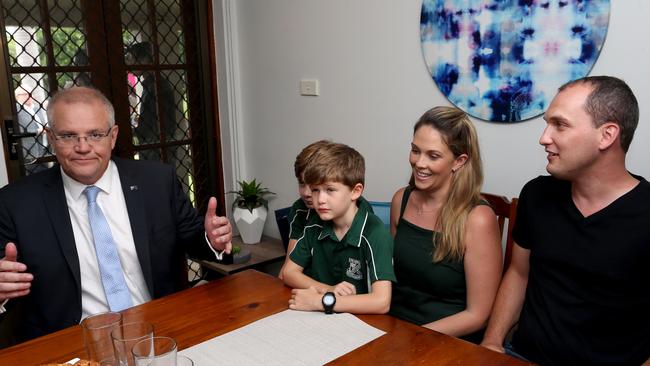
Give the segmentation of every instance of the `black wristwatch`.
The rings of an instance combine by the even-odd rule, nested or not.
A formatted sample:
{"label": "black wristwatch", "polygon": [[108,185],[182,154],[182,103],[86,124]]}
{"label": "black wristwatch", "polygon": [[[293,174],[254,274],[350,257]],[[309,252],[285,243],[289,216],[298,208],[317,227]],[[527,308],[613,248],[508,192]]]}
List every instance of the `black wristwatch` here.
{"label": "black wristwatch", "polygon": [[327,292],[323,295],[322,299],[322,303],[324,310],[325,314],[332,314],[336,301],[336,297],[334,293],[332,292]]}

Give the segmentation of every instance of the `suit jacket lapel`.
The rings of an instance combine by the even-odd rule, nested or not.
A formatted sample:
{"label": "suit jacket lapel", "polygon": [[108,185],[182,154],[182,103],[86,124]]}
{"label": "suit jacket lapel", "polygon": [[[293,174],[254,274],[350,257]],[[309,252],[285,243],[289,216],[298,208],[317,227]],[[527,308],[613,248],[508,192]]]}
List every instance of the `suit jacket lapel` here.
{"label": "suit jacket lapel", "polygon": [[59,166],[55,165],[50,171],[51,173],[44,185],[43,196],[44,203],[52,224],[59,244],[64,257],[70,269],[75,280],[79,301],[81,298],[81,286],[79,260],[71,222],[65,195],[65,192]]}
{"label": "suit jacket lapel", "polygon": [[140,191],[139,182],[136,176],[136,171],[128,166],[127,162],[120,159],[114,158],[119,174],[122,188],[126,204],[137,255],[140,263],[143,275],[150,293],[153,298],[153,279],[149,247],[149,242],[148,227],[144,207],[144,200]]}

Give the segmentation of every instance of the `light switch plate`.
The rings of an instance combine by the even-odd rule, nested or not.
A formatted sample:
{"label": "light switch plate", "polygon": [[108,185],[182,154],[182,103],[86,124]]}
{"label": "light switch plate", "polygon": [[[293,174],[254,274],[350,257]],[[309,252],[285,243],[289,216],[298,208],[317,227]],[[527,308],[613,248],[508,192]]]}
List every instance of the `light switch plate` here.
{"label": "light switch plate", "polygon": [[300,82],[300,95],[309,96],[318,96],[319,94],[319,81],[316,79],[301,79]]}

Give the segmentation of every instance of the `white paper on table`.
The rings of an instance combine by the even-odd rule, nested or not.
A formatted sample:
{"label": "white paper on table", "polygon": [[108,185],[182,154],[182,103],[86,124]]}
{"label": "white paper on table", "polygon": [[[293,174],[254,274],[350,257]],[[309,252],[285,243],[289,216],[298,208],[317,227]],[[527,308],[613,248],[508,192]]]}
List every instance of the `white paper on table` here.
{"label": "white paper on table", "polygon": [[287,310],[262,319],[243,327],[178,352],[193,359],[195,366],[222,365],[270,365],[323,365],[381,336],[384,332],[365,323],[353,315],[345,313],[337,314],[325,314],[321,312],[307,312]]}

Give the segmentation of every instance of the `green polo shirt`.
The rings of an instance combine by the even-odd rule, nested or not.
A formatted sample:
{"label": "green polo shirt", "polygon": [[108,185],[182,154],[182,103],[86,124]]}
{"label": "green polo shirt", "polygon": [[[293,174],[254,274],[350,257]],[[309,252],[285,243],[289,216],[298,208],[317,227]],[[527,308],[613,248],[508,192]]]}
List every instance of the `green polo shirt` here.
{"label": "green polo shirt", "polygon": [[300,198],[295,201],[291,207],[289,214],[289,223],[290,227],[289,236],[290,239],[298,239],[302,236],[304,228],[308,222],[312,223],[318,216],[315,210],[309,209],[301,198]]}
{"label": "green polo shirt", "polygon": [[303,268],[310,267],[310,277],[317,281],[333,286],[343,281],[349,282],[355,286],[357,294],[370,293],[371,284],[378,280],[396,281],[392,265],[393,245],[392,237],[380,219],[363,207],[359,207],[352,224],[343,239],[339,241],[334,232],[331,221],[319,221],[305,226],[304,235],[298,241],[295,248],[290,254],[290,259]]}
{"label": "green polo shirt", "polygon": [[[290,225],[289,239],[299,239],[303,234],[304,229],[306,225],[315,223],[320,220],[316,211],[307,207],[303,200],[299,197],[292,205],[288,216]],[[359,207],[367,210],[373,212],[372,208],[368,201],[364,198],[360,197],[357,202]]]}

